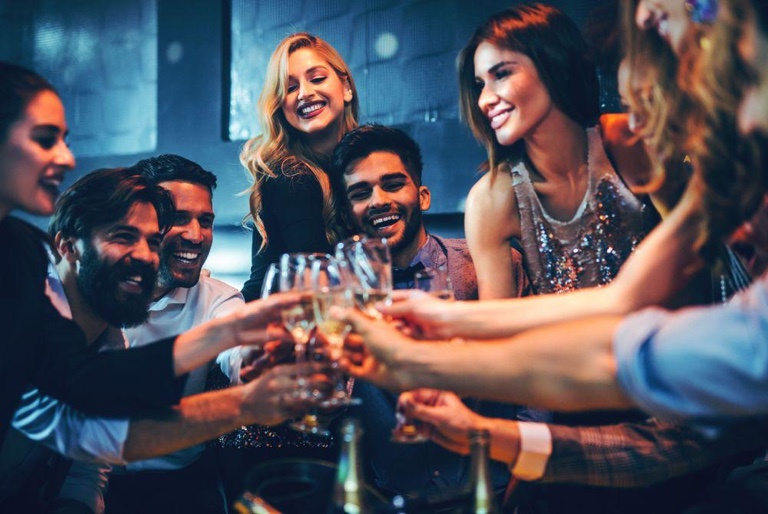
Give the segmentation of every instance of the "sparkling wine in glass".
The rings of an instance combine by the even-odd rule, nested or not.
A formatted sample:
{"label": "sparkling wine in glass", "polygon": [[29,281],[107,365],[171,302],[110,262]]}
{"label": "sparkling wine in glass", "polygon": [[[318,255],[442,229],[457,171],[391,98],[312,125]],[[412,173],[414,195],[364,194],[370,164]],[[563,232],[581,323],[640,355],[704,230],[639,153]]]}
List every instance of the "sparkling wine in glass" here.
{"label": "sparkling wine in glass", "polygon": [[414,274],[414,288],[427,292],[438,298],[446,300],[454,300],[455,298],[451,280],[446,265],[432,268],[427,268]]}
{"label": "sparkling wine in glass", "polygon": [[345,262],[349,271],[349,287],[352,289],[356,306],[362,311],[373,318],[382,318],[375,306],[379,302],[387,303],[391,301],[392,281],[391,257],[388,244],[386,239],[354,236],[339,243],[336,250],[337,258]]}
{"label": "sparkling wine in glass", "polygon": [[351,379],[347,379],[340,368],[339,363],[343,353],[344,340],[351,330],[351,325],[330,316],[331,307],[336,307],[346,309],[354,306],[352,293],[348,286],[348,274],[345,270],[346,262],[335,258],[313,261],[312,274],[312,281],[314,292],[314,303],[315,317],[319,335],[318,339],[322,339],[326,343],[327,359],[331,366],[330,377],[334,385],[333,395],[325,406],[333,406],[358,404],[360,400],[351,398],[349,394]]}
{"label": "sparkling wine in glass", "polygon": [[[305,293],[300,302],[292,307],[286,309],[281,313],[283,324],[294,340],[296,359],[296,363],[309,362],[308,352],[315,326],[315,317],[312,296],[311,269],[313,260],[329,258],[324,254],[293,253],[282,255],[279,264],[279,283],[280,291],[291,291]],[[311,409],[300,419],[290,424],[292,428],[301,432],[324,435],[330,434],[320,423],[315,409]],[[309,388],[307,377],[300,374],[297,377],[297,389],[294,394],[306,399],[319,398],[320,392]]]}

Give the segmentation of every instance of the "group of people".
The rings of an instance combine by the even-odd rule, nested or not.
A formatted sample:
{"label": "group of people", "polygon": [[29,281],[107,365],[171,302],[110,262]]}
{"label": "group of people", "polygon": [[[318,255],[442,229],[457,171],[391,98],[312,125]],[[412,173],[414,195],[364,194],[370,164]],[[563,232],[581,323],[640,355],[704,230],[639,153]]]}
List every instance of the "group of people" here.
{"label": "group of people", "polygon": [[[312,400],[293,393],[299,373],[326,387],[321,375],[306,371],[319,364],[282,362],[289,335],[280,325],[280,312],[301,299],[293,293],[262,295],[266,269],[286,252],[330,253],[336,243],[353,233],[388,239],[396,298],[374,320],[353,309],[334,313],[352,326],[343,363],[363,404],[345,413],[360,416],[365,432],[363,453],[367,478],[382,493],[410,498],[456,491],[467,483],[470,429],[489,430],[493,487],[508,512],[764,512],[768,510],[767,439],[763,428],[768,302],[766,291],[768,158],[762,155],[768,122],[768,9],[760,0],[621,0],[623,54],[618,81],[628,114],[600,114],[597,72],[579,28],[563,12],[545,4],[519,4],[492,16],[479,27],[457,58],[461,116],[487,151],[486,172],[467,195],[465,239],[446,239],[427,231],[422,218],[432,197],[422,178],[422,157],[417,143],[398,128],[358,124],[358,94],[350,70],[333,46],[308,32],[289,35],[273,52],[257,107],[260,134],[245,144],[240,159],[251,175],[252,270],[241,292],[201,272],[213,240],[215,175],[181,156],[167,154],[87,174],[57,197],[65,173],[74,167],[63,104],[52,85],[29,69],[0,62],[0,237],[10,251],[0,252],[0,309],[4,331],[0,361],[0,509],[4,512],[226,512],[248,466],[289,455],[333,458],[334,444],[281,425],[312,407]],[[457,301],[441,300],[412,290],[416,271],[445,267]],[[417,421],[430,443],[406,446],[389,441],[398,409]],[[8,214],[15,209],[51,217],[47,234]],[[212,389],[210,377],[221,374],[229,387]],[[218,445],[202,444],[237,429]]]}

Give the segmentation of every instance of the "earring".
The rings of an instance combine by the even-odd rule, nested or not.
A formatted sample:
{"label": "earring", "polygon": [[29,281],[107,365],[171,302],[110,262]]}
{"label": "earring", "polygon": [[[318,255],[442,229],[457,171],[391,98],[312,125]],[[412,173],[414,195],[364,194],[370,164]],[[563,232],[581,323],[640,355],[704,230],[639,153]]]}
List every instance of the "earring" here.
{"label": "earring", "polygon": [[688,13],[690,18],[694,23],[701,24],[711,24],[716,20],[718,12],[719,4],[718,0],[685,0],[685,8]]}

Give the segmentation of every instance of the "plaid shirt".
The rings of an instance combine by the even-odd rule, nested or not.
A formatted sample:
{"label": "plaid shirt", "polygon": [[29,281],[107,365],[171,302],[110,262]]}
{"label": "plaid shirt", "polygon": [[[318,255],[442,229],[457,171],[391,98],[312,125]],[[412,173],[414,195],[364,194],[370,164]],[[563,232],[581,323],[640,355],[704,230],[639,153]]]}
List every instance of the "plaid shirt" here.
{"label": "plaid shirt", "polygon": [[768,427],[763,423],[751,423],[747,426],[736,428],[730,433],[716,440],[708,439],[699,432],[688,427],[670,424],[652,418],[641,422],[588,427],[572,427],[560,425],[549,425],[552,434],[553,448],[542,481],[549,483],[572,483],[607,487],[630,488],[646,486],[700,470],[739,453],[765,446],[768,441]]}

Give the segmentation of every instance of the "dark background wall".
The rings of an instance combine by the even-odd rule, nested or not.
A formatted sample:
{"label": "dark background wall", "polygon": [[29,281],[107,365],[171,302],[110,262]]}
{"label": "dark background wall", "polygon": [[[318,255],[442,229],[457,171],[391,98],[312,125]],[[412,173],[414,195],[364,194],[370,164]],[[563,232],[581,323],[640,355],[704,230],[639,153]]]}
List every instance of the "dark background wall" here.
{"label": "dark background wall", "polygon": [[[239,287],[250,266],[250,236],[239,224],[248,209],[246,197],[239,195],[249,184],[237,157],[244,138],[253,132],[251,115],[266,61],[278,40],[290,33],[305,29],[331,42],[349,62],[361,96],[362,120],[397,125],[409,132],[422,146],[425,163],[425,183],[432,189],[435,202],[427,222],[436,233],[461,235],[461,210],[466,193],[477,178],[477,166],[483,161],[484,153],[458,119],[455,56],[477,26],[490,15],[516,2],[508,0],[327,0],[323,1],[237,0],[34,0],[28,1],[0,0],[0,58],[32,67],[46,76],[61,90],[71,130],[70,142],[79,163],[67,183],[96,168],[129,165],[142,158],[159,153],[179,153],[218,173],[219,185],[214,200],[217,213],[216,242],[208,265],[217,276]],[[554,0],[547,2],[567,11],[589,34],[606,34],[611,27],[616,0]],[[604,83],[603,110],[617,109],[611,53],[600,77]]]}

